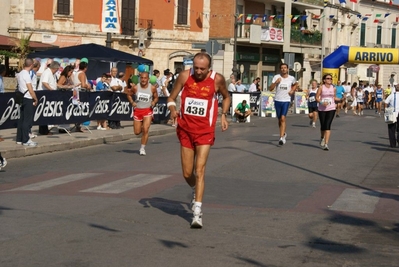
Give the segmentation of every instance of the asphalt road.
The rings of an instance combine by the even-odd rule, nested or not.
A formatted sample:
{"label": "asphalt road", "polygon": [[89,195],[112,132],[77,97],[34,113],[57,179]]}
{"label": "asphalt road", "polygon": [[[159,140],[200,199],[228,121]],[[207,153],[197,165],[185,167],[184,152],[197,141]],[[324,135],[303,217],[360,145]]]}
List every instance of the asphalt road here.
{"label": "asphalt road", "polygon": [[190,229],[191,214],[188,208],[191,192],[181,176],[179,145],[175,134],[150,137],[145,158],[138,155],[139,139],[22,158],[11,159],[5,170],[0,171],[0,266],[71,266],[75,267],[100,266],[399,266],[399,149],[388,148],[387,128],[382,119],[375,116],[372,111],[366,111],[366,116],[360,117],[345,114],[334,120],[329,151],[319,149],[319,130],[308,127],[307,114],[288,116],[287,145],[279,147],[277,121],[271,118],[252,118],[251,123],[230,125],[229,131],[222,133],[218,128],[216,143],[209,158],[206,173],[206,188],[203,209],[203,229]]}

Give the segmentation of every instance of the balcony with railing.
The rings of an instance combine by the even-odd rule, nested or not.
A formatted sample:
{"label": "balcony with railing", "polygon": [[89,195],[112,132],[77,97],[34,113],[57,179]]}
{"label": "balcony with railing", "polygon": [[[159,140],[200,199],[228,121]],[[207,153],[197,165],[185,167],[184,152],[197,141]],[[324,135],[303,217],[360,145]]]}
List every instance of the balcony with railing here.
{"label": "balcony with railing", "polygon": [[[256,20],[246,23],[242,21],[238,23],[237,31],[237,37],[241,39],[241,41],[246,41],[246,38],[249,42],[251,32],[250,31],[251,25],[255,24],[261,26],[263,32],[267,32],[273,29],[283,36],[284,36],[284,23],[282,19],[278,18],[273,20],[262,22],[262,20]],[[311,29],[306,29],[297,25],[293,25],[291,28],[290,36],[292,44],[296,45],[321,46],[322,44],[322,32],[321,32],[315,28]]]}

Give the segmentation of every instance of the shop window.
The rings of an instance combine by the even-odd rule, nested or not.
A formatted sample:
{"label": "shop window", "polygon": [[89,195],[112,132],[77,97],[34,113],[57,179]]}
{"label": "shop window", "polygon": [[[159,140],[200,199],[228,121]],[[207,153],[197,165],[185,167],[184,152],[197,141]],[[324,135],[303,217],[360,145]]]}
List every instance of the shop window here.
{"label": "shop window", "polygon": [[365,40],[366,30],[366,25],[365,23],[361,23],[360,34],[360,46],[364,46],[362,47],[366,46]]}
{"label": "shop window", "polygon": [[379,25],[378,24],[377,29],[376,44],[381,44],[382,28],[383,27]]}

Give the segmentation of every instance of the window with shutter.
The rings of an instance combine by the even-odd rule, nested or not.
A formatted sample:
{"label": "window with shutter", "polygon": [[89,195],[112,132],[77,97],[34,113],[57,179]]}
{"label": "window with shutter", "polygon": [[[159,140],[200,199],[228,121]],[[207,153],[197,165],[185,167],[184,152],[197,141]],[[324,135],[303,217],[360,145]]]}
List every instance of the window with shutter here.
{"label": "window with shutter", "polygon": [[60,15],[70,15],[70,0],[57,0],[57,14]]}
{"label": "window with shutter", "polygon": [[395,48],[396,46],[396,28],[393,27],[391,31],[391,48]]}
{"label": "window with shutter", "polygon": [[188,0],[178,0],[177,17],[177,24],[180,25],[187,25],[188,23]]}
{"label": "window with shutter", "polygon": [[122,34],[127,35],[134,35],[135,29],[135,12],[136,0],[122,0],[122,5],[121,24]]}
{"label": "window with shutter", "polygon": [[366,25],[365,23],[361,23],[360,36],[360,46],[366,46],[365,40],[366,30]]}

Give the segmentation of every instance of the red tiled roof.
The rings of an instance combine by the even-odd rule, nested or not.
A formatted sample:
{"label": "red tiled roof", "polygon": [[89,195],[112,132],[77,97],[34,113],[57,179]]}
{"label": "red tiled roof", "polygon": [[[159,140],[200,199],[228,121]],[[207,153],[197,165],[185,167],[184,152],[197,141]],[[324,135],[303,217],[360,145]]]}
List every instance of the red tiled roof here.
{"label": "red tiled roof", "polygon": [[[18,41],[18,38],[2,35],[0,35],[0,49],[5,50],[11,50],[15,45],[14,46],[15,41]],[[37,51],[41,51],[53,48],[57,48],[58,47],[53,45],[34,41],[30,41],[29,45],[31,49],[32,50]]]}

